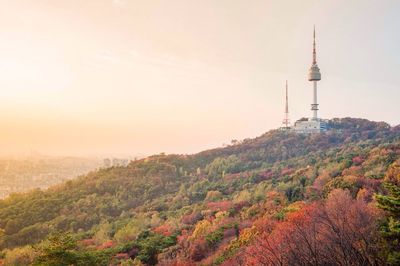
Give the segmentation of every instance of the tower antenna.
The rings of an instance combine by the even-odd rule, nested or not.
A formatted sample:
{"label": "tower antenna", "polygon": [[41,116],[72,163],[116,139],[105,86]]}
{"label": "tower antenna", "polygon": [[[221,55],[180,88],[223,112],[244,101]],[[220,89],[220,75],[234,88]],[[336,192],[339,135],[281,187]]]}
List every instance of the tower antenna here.
{"label": "tower antenna", "polygon": [[289,113],[288,100],[288,82],[286,79],[286,87],[285,85],[286,90],[285,107],[284,120],[283,118],[282,127],[284,129],[289,129],[290,127]]}
{"label": "tower antenna", "polygon": [[317,64],[316,57],[316,46],[315,35],[316,37],[315,30],[315,26],[314,24],[313,39],[313,60],[312,64],[315,65]]}

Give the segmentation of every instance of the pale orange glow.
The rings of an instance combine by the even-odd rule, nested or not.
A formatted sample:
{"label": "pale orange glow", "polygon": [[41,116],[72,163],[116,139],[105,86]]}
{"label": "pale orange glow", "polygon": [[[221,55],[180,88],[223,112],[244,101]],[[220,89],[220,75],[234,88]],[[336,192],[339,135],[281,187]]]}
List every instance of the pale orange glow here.
{"label": "pale orange glow", "polygon": [[[311,88],[305,77],[311,60],[311,43],[312,25],[317,23],[319,63],[323,76],[320,86],[321,117],[353,116],[398,123],[399,112],[393,101],[400,96],[395,83],[369,75],[372,66],[383,71],[379,56],[369,52],[381,24],[369,21],[371,16],[382,20],[375,14],[387,14],[393,8],[387,4],[364,4],[362,0],[351,4],[346,1],[300,1],[162,0],[65,0],[19,1],[5,0],[0,3],[0,143],[3,153],[24,153],[32,149],[49,154],[128,154],[168,152],[187,153],[218,146],[231,140],[252,137],[279,126],[283,115],[284,80],[290,79],[290,109],[292,121],[310,114]],[[358,51],[349,51],[348,42],[366,44]],[[370,96],[359,102],[355,101],[360,91],[370,91]],[[389,91],[382,95],[375,92],[376,87],[385,87]],[[368,55],[371,61],[368,68],[360,60]],[[356,15],[349,17],[343,10],[344,5]],[[339,109],[331,100],[340,101],[345,108]],[[349,57],[353,59],[358,68],[348,66]],[[372,103],[380,106],[371,110]]]}

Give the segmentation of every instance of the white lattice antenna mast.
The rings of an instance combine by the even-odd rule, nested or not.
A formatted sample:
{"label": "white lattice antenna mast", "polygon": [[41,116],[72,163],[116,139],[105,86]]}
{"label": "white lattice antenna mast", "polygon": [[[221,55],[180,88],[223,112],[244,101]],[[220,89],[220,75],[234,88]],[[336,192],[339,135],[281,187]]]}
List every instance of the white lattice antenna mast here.
{"label": "white lattice antenna mast", "polygon": [[288,83],[286,79],[286,94],[285,105],[285,109],[284,118],[282,123],[284,128],[290,128],[289,110],[288,101]]}

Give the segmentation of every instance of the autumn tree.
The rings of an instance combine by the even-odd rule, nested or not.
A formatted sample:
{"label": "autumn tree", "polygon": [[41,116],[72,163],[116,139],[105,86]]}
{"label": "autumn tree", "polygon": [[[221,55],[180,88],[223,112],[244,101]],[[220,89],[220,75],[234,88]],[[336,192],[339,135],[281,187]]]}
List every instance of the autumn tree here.
{"label": "autumn tree", "polygon": [[329,195],[325,203],[313,203],[296,212],[289,214],[286,220],[278,224],[270,234],[265,232],[246,250],[247,258],[246,263],[250,265],[375,265],[381,263],[378,256],[379,250],[377,244],[379,237],[377,233],[377,222],[378,214],[376,209],[363,201],[353,199],[347,190],[335,189]]}

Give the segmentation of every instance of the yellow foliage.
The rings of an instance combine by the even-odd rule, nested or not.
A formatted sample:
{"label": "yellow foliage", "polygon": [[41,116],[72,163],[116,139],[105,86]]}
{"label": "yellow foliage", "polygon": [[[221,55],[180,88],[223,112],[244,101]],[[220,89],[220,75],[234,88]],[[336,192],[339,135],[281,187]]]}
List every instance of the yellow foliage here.
{"label": "yellow foliage", "polygon": [[217,201],[223,198],[221,197],[223,196],[221,192],[217,191],[208,191],[206,196],[205,201]]}
{"label": "yellow foliage", "polygon": [[301,201],[297,201],[293,203],[292,203],[286,207],[285,208],[286,211],[288,212],[292,212],[300,210],[301,208],[305,206],[305,202]]}
{"label": "yellow foliage", "polygon": [[131,241],[136,239],[140,232],[148,228],[150,224],[150,219],[144,215],[138,215],[127,224],[115,233],[114,238],[117,242],[119,244],[125,244]]}
{"label": "yellow foliage", "polygon": [[247,190],[243,190],[239,192],[239,194],[234,197],[233,202],[236,203],[244,201],[251,201],[252,197],[252,194]]}
{"label": "yellow foliage", "polygon": [[357,182],[357,178],[356,176],[348,175],[343,177],[343,181],[348,182],[348,183],[353,185],[354,184]]}
{"label": "yellow foliage", "polygon": [[246,228],[240,233],[239,237],[231,241],[229,246],[228,249],[233,250],[231,249],[236,249],[248,244],[248,243],[254,239],[254,237],[258,235],[260,233],[256,230],[258,229],[254,226],[250,227],[252,228]]}
{"label": "yellow foliage", "polygon": [[154,212],[156,213],[153,213],[151,217],[150,224],[152,227],[156,227],[160,225],[162,221],[158,212]]}
{"label": "yellow foliage", "polygon": [[27,246],[23,247],[17,248],[10,250],[5,250],[6,256],[4,261],[4,265],[8,265],[12,266],[17,265],[30,265],[32,264],[35,257],[37,255],[35,250],[31,247],[30,246]]}
{"label": "yellow foliage", "polygon": [[400,186],[400,160],[398,160],[392,164],[388,170],[385,176],[384,180],[387,182],[393,183],[399,186]]}
{"label": "yellow foliage", "polygon": [[220,211],[216,213],[215,216],[216,219],[215,222],[219,222],[220,221],[224,218],[229,216],[229,212],[225,211]]}
{"label": "yellow foliage", "polygon": [[203,236],[208,233],[209,229],[212,225],[208,220],[202,220],[197,223],[195,228],[190,238],[191,239],[196,239],[201,236]]}
{"label": "yellow foliage", "polygon": [[110,223],[106,222],[102,222],[99,226],[99,228],[97,232],[95,233],[93,237],[97,245],[99,245],[109,240],[110,240],[111,230],[112,228]]}
{"label": "yellow foliage", "polygon": [[258,232],[255,226],[250,227],[252,228],[245,228],[240,234],[238,240],[241,244],[242,245],[246,244],[254,238],[258,233]]}

